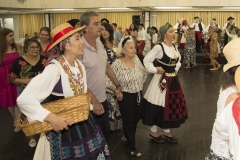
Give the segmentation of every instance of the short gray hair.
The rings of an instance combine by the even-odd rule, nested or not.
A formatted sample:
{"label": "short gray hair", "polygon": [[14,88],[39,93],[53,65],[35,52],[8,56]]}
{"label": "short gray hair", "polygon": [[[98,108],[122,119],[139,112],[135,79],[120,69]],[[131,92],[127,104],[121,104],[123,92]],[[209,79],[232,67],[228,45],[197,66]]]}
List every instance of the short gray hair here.
{"label": "short gray hair", "polygon": [[123,54],[122,49],[127,47],[129,42],[134,42],[131,38],[130,39],[126,41],[125,45],[122,47],[122,43],[124,39],[122,39],[118,45],[117,52],[116,50],[116,55],[118,58],[123,57],[124,57],[124,52]]}
{"label": "short gray hair", "polygon": [[99,14],[97,12],[93,11],[88,11],[86,12],[85,12],[81,15],[80,20],[80,26],[86,25],[87,27],[89,25],[90,21],[90,17],[95,16],[99,16]]}

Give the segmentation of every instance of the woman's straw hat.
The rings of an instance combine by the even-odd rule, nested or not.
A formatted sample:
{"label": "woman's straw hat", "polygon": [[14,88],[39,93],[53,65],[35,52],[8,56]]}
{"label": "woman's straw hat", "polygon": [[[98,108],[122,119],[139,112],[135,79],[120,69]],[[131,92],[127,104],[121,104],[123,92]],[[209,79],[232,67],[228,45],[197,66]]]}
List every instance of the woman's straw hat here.
{"label": "woman's straw hat", "polygon": [[231,41],[224,47],[223,52],[224,55],[227,60],[228,63],[225,66],[224,64],[223,70],[224,72],[228,70],[230,68],[235,66],[240,65],[240,38],[236,38],[238,39],[235,39]]}
{"label": "woman's straw hat", "polygon": [[240,68],[239,66],[235,72],[235,82],[238,89],[240,89]]}
{"label": "woman's straw hat", "polygon": [[45,54],[51,49],[59,43],[68,37],[77,32],[84,30],[87,27],[85,26],[74,29],[76,28],[72,27],[69,23],[65,23],[63,24],[62,24],[54,28],[51,32],[51,36],[53,37],[53,41],[50,43],[48,45],[45,51],[44,52]]}

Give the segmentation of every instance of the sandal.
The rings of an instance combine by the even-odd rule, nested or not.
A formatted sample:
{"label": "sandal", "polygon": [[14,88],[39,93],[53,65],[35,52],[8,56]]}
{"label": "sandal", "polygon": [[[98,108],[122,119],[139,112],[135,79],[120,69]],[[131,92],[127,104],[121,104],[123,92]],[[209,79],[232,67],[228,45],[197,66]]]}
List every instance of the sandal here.
{"label": "sandal", "polygon": [[136,150],[131,150],[127,149],[126,151],[128,155],[129,154],[130,156],[137,157],[141,157],[143,155],[141,153]]}
{"label": "sandal", "polygon": [[183,68],[188,68],[189,70],[190,66],[186,66]]}
{"label": "sandal", "polygon": [[163,139],[164,137],[167,142],[176,143],[178,142],[178,139],[174,136],[170,137],[165,135],[162,135]]}
{"label": "sandal", "polygon": [[151,139],[158,143],[164,143],[165,141],[163,137],[162,136],[156,137],[152,136],[154,135],[149,134],[150,138]]}
{"label": "sandal", "polygon": [[122,142],[126,144],[127,144],[127,141],[124,135],[121,137]]}

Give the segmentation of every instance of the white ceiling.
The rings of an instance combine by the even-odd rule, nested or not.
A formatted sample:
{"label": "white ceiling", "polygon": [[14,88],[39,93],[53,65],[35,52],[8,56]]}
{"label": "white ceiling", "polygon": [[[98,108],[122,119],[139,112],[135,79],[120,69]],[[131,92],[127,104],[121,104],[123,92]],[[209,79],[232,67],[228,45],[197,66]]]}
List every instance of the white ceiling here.
{"label": "white ceiling", "polygon": [[0,7],[0,14],[24,14],[43,13],[73,13],[89,11],[91,10],[99,12],[123,12],[142,11],[151,11],[155,12],[162,11],[240,11],[240,7],[223,7],[205,6],[194,6],[190,7],[158,7],[160,8],[151,7],[131,8],[119,9],[121,8],[110,8],[106,9],[94,8],[83,8],[85,9],[77,8],[69,10],[65,9],[66,10],[62,10],[48,9],[49,10],[43,9],[39,9],[33,8],[35,9],[23,8],[4,8]]}

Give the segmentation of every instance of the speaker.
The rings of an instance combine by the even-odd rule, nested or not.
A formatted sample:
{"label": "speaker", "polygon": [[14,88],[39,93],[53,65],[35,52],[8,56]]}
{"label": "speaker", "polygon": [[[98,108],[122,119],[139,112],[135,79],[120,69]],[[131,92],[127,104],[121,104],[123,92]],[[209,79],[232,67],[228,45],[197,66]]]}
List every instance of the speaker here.
{"label": "speaker", "polygon": [[132,18],[132,23],[136,26],[138,26],[140,24],[141,20],[141,16],[139,15],[133,15]]}

